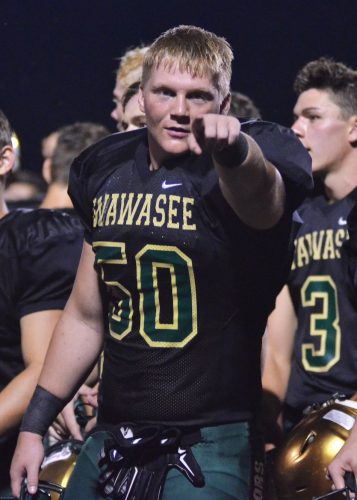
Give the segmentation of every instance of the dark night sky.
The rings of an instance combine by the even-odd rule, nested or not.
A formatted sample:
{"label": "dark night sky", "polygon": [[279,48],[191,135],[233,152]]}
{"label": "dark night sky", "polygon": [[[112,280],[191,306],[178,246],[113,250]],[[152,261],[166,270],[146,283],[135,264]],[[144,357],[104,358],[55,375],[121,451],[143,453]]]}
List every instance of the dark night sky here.
{"label": "dark night sky", "polygon": [[136,46],[139,42],[148,43],[167,28],[180,24],[196,24],[226,37],[233,47],[236,57],[233,70],[233,88],[248,94],[254,99],[266,119],[289,125],[294,98],[291,88],[296,71],[306,62],[322,55],[329,55],[357,68],[356,49],[357,0],[222,0],[218,1],[184,0],[178,1],[104,0],[0,0],[0,104],[19,136],[22,145],[23,167],[38,170],[41,164],[40,149],[41,138],[60,126],[79,120],[99,121],[115,131],[114,122],[110,119],[111,98],[117,59],[129,46]]}

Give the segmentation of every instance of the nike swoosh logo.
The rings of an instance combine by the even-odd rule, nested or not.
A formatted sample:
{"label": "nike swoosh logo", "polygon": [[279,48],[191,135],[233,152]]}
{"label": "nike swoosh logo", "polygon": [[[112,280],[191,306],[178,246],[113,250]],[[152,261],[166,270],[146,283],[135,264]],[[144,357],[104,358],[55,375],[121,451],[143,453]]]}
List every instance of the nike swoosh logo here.
{"label": "nike swoosh logo", "polygon": [[165,179],[162,184],[162,188],[165,189],[169,189],[175,187],[180,186],[183,184],[181,183],[167,183]]}
{"label": "nike swoosh logo", "polygon": [[183,464],[186,469],[190,472],[193,477],[195,475],[185,459],[187,454],[187,452],[185,449],[181,449],[180,447],[178,448],[179,458],[180,462]]}
{"label": "nike swoosh logo", "polygon": [[341,225],[345,225],[347,224],[347,220],[345,219],[341,216],[338,220],[338,224]]}

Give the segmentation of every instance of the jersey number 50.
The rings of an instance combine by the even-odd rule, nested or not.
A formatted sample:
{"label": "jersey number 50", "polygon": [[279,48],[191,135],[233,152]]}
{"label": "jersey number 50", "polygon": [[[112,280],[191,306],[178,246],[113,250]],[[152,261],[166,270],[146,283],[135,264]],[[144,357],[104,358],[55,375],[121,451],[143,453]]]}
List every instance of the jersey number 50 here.
{"label": "jersey number 50", "polygon": [[[115,275],[115,269],[111,266],[128,266],[125,243],[96,241],[92,244],[96,254],[96,262],[101,270],[102,279],[111,290],[113,301],[109,322],[110,334],[117,340],[121,340],[132,331],[135,314],[139,315],[139,333],[151,347],[184,347],[197,333],[197,307],[195,278],[191,259],[175,246],[153,245],[145,245],[135,256],[135,274],[133,278],[135,288],[130,290],[117,281],[110,280],[109,276]],[[171,297],[171,314],[170,321],[162,322],[161,299],[163,295]],[[165,272],[168,279],[169,285],[160,290],[159,272]],[[136,290],[139,294],[139,302],[135,309],[133,305],[133,294]]]}

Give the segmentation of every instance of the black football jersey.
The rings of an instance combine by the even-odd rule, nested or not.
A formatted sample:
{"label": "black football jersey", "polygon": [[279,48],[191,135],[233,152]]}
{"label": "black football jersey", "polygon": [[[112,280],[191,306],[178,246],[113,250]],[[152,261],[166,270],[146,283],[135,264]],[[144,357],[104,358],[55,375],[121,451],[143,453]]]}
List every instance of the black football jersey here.
{"label": "black football jersey", "polygon": [[38,209],[34,210],[11,212],[0,221],[0,384],[0,391],[24,368],[21,350],[21,337],[19,321],[21,317],[38,311],[54,309],[63,309],[71,290],[78,264],[83,241],[83,226],[75,215],[53,210]]}
{"label": "black football jersey", "polygon": [[94,247],[96,268],[105,287],[109,305],[108,334],[105,345],[99,416],[100,422],[117,423],[121,421],[152,422],[180,425],[210,425],[250,418],[256,409],[260,394],[260,361],[261,339],[267,316],[273,307],[276,295],[287,276],[289,265],[289,244],[293,211],[311,185],[309,157],[292,132],[273,124],[253,122],[242,127],[258,141],[268,159],[277,165],[286,181],[287,191],[286,212],[274,229],[263,231],[253,230],[242,223],[223,198],[210,155],[188,155],[165,162],[156,172],[149,169],[146,130],[113,135],[87,150],[75,161],[71,171],[69,192],[86,228],[86,239]]}
{"label": "black football jersey", "polygon": [[347,273],[344,258],[341,258],[341,248],[348,239],[347,217],[357,199],[357,189],[343,200],[330,204],[324,196],[318,196],[305,202],[299,211],[304,221],[297,236],[293,263],[288,285],[298,320],[298,328],[295,335],[295,342],[291,373],[287,392],[286,403],[291,407],[299,411],[310,404],[323,402],[337,392],[348,396],[357,391],[357,304],[352,282]]}

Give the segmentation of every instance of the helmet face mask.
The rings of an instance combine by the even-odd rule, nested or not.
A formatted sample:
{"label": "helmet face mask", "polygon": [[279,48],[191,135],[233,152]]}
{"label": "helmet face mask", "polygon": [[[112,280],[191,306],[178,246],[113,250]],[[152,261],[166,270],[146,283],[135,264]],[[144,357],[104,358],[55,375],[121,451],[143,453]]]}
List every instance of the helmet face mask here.
{"label": "helmet face mask", "polygon": [[332,482],[326,478],[327,467],[344,444],[357,416],[357,403],[352,401],[329,400],[318,408],[314,408],[288,435],[285,441],[277,452],[274,467],[274,482],[278,500],[310,500],[315,497],[320,498],[328,495],[328,499],[346,498],[341,495],[331,491]]}

